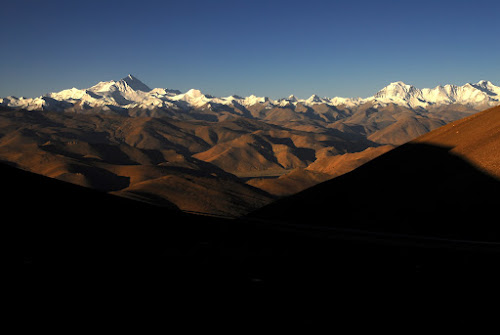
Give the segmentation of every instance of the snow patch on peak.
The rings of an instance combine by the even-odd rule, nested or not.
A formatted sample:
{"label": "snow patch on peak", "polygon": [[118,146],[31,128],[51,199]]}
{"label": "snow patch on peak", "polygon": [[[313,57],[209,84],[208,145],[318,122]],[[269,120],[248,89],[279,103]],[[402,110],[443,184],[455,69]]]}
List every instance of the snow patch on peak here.
{"label": "snow patch on peak", "polygon": [[248,97],[244,98],[242,102],[242,105],[247,106],[251,106],[260,103],[265,103],[269,101],[269,98],[265,97],[258,97],[252,94]]}
{"label": "snow patch on peak", "polygon": [[374,96],[368,99],[377,103],[385,104],[392,103],[412,108],[420,107],[425,108],[431,105],[465,104],[471,106],[491,106],[499,104],[500,88],[488,81],[482,80],[476,84],[467,83],[463,86],[449,85],[442,86],[440,85],[432,89],[426,88],[420,90],[411,85],[407,85],[401,82],[392,83],[380,91]]}
{"label": "snow patch on peak", "polygon": [[473,85],[472,86],[480,90],[482,90],[486,93],[488,93],[499,94],[500,92],[499,87],[496,87],[492,82],[484,80],[482,80],[477,83]]}
{"label": "snow patch on peak", "polygon": [[392,86],[407,87],[412,85],[408,85],[402,81],[395,81],[397,82],[392,82],[387,86],[390,87]]}
{"label": "snow patch on peak", "polygon": [[492,82],[485,80],[481,80],[475,85],[484,86],[493,86]]}
{"label": "snow patch on peak", "polygon": [[50,93],[45,95],[45,97],[47,97],[61,101],[66,100],[78,100],[82,99],[83,96],[87,94],[86,90],[81,90],[73,87],[73,88],[65,90],[55,93]]}
{"label": "snow patch on peak", "polygon": [[322,103],[324,102],[318,95],[314,94],[306,100],[303,102],[307,105],[312,105]]}
{"label": "snow patch on peak", "polygon": [[198,98],[204,96],[200,90],[194,89],[190,89],[184,94],[187,96],[193,97],[194,98]]}
{"label": "snow patch on peak", "polygon": [[177,95],[170,97],[171,100],[178,101],[183,101],[195,107],[200,107],[212,101],[211,97],[204,95],[200,90],[194,89],[190,89],[185,93]]}
{"label": "snow patch on peak", "polygon": [[376,100],[377,103],[387,104],[392,103],[400,105],[404,105],[410,107],[424,107],[428,105],[423,99],[421,90],[411,85],[408,85],[401,81],[397,81],[399,82],[394,82],[385,87],[374,95],[370,100]]}
{"label": "snow patch on peak", "polygon": [[358,98],[347,98],[339,97],[335,97],[331,99],[330,98],[329,103],[334,106],[339,106],[354,107],[360,105],[365,102],[366,99]]}
{"label": "snow patch on peak", "polygon": [[110,91],[112,86],[116,84],[117,83],[113,80],[109,81],[103,81],[89,88],[88,90],[94,92],[98,93],[103,92],[108,92]]}
{"label": "snow patch on peak", "polygon": [[299,102],[299,99],[292,94],[287,98],[281,98],[276,101],[277,102],[279,106],[283,107],[294,106]]}
{"label": "snow patch on peak", "polygon": [[414,86],[405,84],[405,83],[401,81],[396,81],[398,82],[393,82],[389,84],[389,85],[385,87],[376,94],[381,96],[386,95],[405,95],[409,92],[416,89]]}

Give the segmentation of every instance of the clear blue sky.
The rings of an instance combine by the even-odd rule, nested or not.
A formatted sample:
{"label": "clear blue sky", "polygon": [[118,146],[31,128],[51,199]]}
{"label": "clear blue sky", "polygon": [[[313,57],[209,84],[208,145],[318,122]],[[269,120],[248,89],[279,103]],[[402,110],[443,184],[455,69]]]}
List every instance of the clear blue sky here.
{"label": "clear blue sky", "polygon": [[174,88],[183,91],[193,88],[218,96],[254,94],[276,98],[294,94],[303,99],[314,93],[324,96],[367,97],[391,82],[400,80],[421,88],[450,83],[460,85],[485,79],[500,85],[500,1],[435,0],[431,1],[382,0],[374,1],[271,1],[196,1],[105,1],[50,1],[4,0],[1,5],[0,98],[9,95],[33,97],[71,87],[86,88],[100,81],[122,78],[131,73],[152,87]]}

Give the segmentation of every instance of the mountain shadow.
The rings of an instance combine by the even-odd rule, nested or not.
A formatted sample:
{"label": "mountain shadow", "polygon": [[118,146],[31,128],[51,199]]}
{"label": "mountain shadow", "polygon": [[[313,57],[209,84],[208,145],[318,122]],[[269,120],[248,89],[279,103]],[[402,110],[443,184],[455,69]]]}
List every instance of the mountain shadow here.
{"label": "mountain shadow", "polygon": [[287,223],[385,232],[469,240],[500,241],[500,225],[494,219],[498,214],[498,205],[500,198],[500,181],[482,171],[461,157],[449,152],[451,148],[419,143],[408,143],[389,152],[340,177],[330,180],[299,193],[283,199],[250,213],[248,217]]}
{"label": "mountain shadow", "polygon": [[[500,250],[481,245],[457,247],[452,243],[435,242],[396,236],[381,237],[376,235],[345,231],[337,232],[311,225],[295,226],[291,224],[282,225],[281,219],[228,219],[187,214],[170,207],[161,207],[112,195],[23,171],[11,166],[0,164],[0,178],[2,195],[3,223],[19,232],[26,271],[23,290],[36,297],[43,293],[55,297],[65,297],[77,301],[99,301],[104,295],[111,301],[114,311],[127,312],[128,305],[122,301],[137,302],[153,300],[172,301],[172,296],[176,291],[185,301],[185,293],[195,289],[214,290],[219,299],[223,292],[233,295],[241,290],[255,293],[278,289],[297,294],[311,294],[311,288],[318,290],[334,289],[337,297],[339,287],[360,290],[351,279],[395,278],[406,279],[434,278],[438,275],[451,275],[455,278],[496,273]],[[330,203],[323,213],[328,212],[330,221],[343,216],[341,207],[334,211]],[[100,308],[98,304],[93,308],[109,310],[109,303]],[[202,297],[189,303],[203,301]],[[257,321],[252,313],[252,322]],[[375,214],[370,211],[366,216]]]}

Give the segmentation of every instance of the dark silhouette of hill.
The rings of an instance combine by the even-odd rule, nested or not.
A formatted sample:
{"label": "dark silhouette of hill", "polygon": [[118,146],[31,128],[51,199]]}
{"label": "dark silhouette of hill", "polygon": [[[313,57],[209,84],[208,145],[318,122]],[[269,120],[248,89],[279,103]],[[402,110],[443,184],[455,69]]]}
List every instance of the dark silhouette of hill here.
{"label": "dark silhouette of hill", "polygon": [[249,216],[289,222],[307,222],[312,225],[317,225],[434,236],[472,240],[498,241],[500,237],[500,227],[494,220],[500,195],[498,167],[500,162],[500,152],[498,148],[500,141],[500,107],[495,107],[436,129],[369,162],[348,174],[323,183],[292,196],[269,205],[254,212]]}
{"label": "dark silhouette of hill", "polygon": [[500,107],[495,107],[434,130],[369,162],[350,173],[318,185],[293,196],[276,202],[254,212],[249,216],[289,222],[307,222],[313,225],[318,225],[435,236],[464,239],[498,241],[500,237],[500,226],[492,219],[496,216],[500,190],[497,168],[500,161],[499,143]]}
{"label": "dark silhouette of hill", "polygon": [[[77,294],[75,290],[93,297],[111,294],[117,303],[137,290],[155,296],[167,296],[180,289],[234,287],[256,290],[273,289],[291,289],[295,292],[336,287],[357,278],[434,278],[438,275],[450,275],[454,278],[496,273],[500,254],[498,228],[495,219],[498,209],[499,181],[478,168],[479,160],[472,162],[465,158],[466,146],[458,153],[450,152],[453,141],[441,146],[439,138],[430,133],[432,144],[415,141],[392,150],[349,173],[277,202],[248,216],[230,220],[225,218],[193,215],[176,210],[174,205],[163,199],[160,207],[140,201],[140,192],[131,200],[24,171],[12,165],[0,164],[0,176],[4,222],[20,231],[21,247],[27,268],[35,270],[27,275],[28,287],[37,288],[43,287],[43,291]],[[495,114],[490,111],[470,119],[476,122],[485,114],[488,127],[474,134],[489,152],[496,141],[480,141],[481,133],[493,139]],[[143,178],[141,173],[137,175],[131,171],[130,179]],[[460,132],[465,133],[466,123],[460,123]],[[487,166],[495,166],[491,156]]]}
{"label": "dark silhouette of hill", "polygon": [[[20,170],[2,163],[0,167],[3,222],[19,233],[25,264],[24,279],[21,286],[23,311],[45,318],[45,312],[53,313],[50,303],[61,307],[58,316],[70,323],[92,314],[82,327],[93,325],[97,322],[113,323],[114,328],[145,329],[148,319],[168,320],[168,326],[199,327],[228,325],[241,327],[291,324],[290,317],[296,318],[292,324],[325,321],[324,314],[315,314],[334,298],[337,306],[344,308],[344,301],[357,304],[367,298],[366,293],[382,292],[385,300],[392,294],[407,300],[422,289],[421,281],[451,276],[454,281],[469,277],[495,274],[500,253],[499,247],[481,243],[466,243],[416,238],[409,236],[371,234],[360,231],[325,229],[309,225],[310,221],[297,225],[270,220],[228,219],[187,214],[171,208],[159,207],[67,183]],[[339,218],[340,209],[330,214]],[[389,280],[379,287],[379,279]],[[299,300],[306,300],[306,305],[299,304]],[[420,285],[404,286],[414,282]],[[359,297],[353,302],[353,293]]]}
{"label": "dark silhouette of hill", "polygon": [[322,183],[295,195],[277,201],[250,214],[250,217],[283,222],[305,223],[313,225],[432,236],[470,240],[479,240],[500,241],[500,226],[494,220],[500,195],[500,181],[484,173],[465,160],[448,152],[451,148],[419,143],[407,143],[365,164],[353,171],[337,178]]}
{"label": "dark silhouette of hill", "polygon": [[[6,164],[0,163],[3,223],[19,232],[26,270],[21,290],[33,298],[21,300],[24,308],[32,307],[38,314],[54,301],[65,310],[57,316],[70,321],[73,316],[102,315],[100,319],[143,330],[147,322],[138,319],[139,315],[163,320],[166,313],[183,327],[192,323],[206,328],[208,318],[213,324],[260,325],[267,320],[279,325],[290,324],[291,316],[298,322],[307,320],[307,311],[314,313],[335,301],[341,309],[345,301],[350,301],[358,312],[360,302],[365,302],[369,291],[380,292],[384,300],[393,294],[412,305],[414,295],[425,291],[424,281],[439,289],[468,278],[492,278],[497,275],[500,251],[497,222],[499,182],[445,147],[434,144],[412,143],[394,149],[349,173],[266,207],[250,216],[231,220],[223,218],[187,214],[164,202],[162,207],[109,194],[27,172]],[[234,298],[222,312],[216,307],[225,295]],[[285,294],[273,303],[268,302],[278,291]],[[235,311],[236,317],[227,317],[227,310]],[[299,305],[298,298],[305,298],[308,303]],[[459,292],[460,299],[467,286],[462,286]],[[241,310],[242,306],[253,307],[251,311]],[[209,299],[198,292],[211,293]],[[175,316],[165,309],[178,311]]]}
{"label": "dark silhouette of hill", "polygon": [[392,149],[394,146],[371,147],[360,152],[352,153],[347,153],[340,155],[333,155],[328,152],[323,152],[323,156],[317,157],[317,159],[305,169],[298,168],[277,178],[255,178],[248,181],[248,184],[259,188],[271,194],[278,196],[286,196],[294,194],[327,180],[336,177],[353,170],[370,160]]}
{"label": "dark silhouette of hill", "polygon": [[[398,274],[410,278],[451,273],[463,274],[493,271],[491,260],[498,259],[500,250],[498,246],[482,243],[465,243],[435,239],[438,235],[450,235],[432,225],[437,218],[425,216],[427,203],[421,205],[422,214],[395,208],[406,201],[402,198],[377,214],[373,205],[366,208],[366,213],[343,214],[344,209],[330,210],[328,219],[335,223],[340,218],[352,218],[372,217],[371,224],[383,217],[387,221],[386,228],[392,228],[391,224],[398,224],[407,233],[408,224],[416,220],[398,221],[400,215],[425,217],[424,228],[433,228],[431,238],[420,239],[407,235],[383,235],[353,230],[323,229],[328,223],[323,216],[318,217],[321,222],[314,222],[314,215],[307,216],[306,221],[297,210],[293,219],[274,218],[269,215],[266,220],[249,218],[231,219],[188,214],[178,210],[120,197],[27,172],[2,163],[0,167],[5,221],[20,233],[25,264],[51,278],[64,272],[71,284],[97,277],[102,278],[96,284],[119,277],[121,281],[115,284],[121,287],[135,280],[139,283],[150,282],[188,287],[200,285],[235,286],[254,289],[292,286],[300,290],[314,283],[320,286],[355,277],[375,274],[382,276]],[[480,232],[479,227],[491,228],[494,224],[488,216],[489,224],[474,220],[475,232]],[[492,181],[477,174],[475,182]],[[457,226],[451,221],[445,221],[447,229]],[[469,239],[485,236],[468,234]],[[442,156],[442,149],[438,149],[434,154]],[[493,240],[491,233],[483,239]],[[453,234],[463,230],[450,229]],[[455,207],[446,209],[452,214]],[[304,204],[314,209],[309,201]],[[458,225],[464,229],[471,225]],[[369,230],[375,226],[365,225]],[[318,197],[312,201],[318,204]]]}

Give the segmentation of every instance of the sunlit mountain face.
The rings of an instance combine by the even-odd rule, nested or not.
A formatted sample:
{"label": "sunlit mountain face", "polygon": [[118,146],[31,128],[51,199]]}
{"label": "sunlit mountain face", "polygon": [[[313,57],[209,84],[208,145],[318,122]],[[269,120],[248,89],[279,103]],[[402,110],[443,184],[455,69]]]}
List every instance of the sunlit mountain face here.
{"label": "sunlit mountain face", "polygon": [[[391,104],[412,109],[426,109],[448,105],[463,105],[473,108],[486,108],[500,103],[500,88],[489,81],[482,80],[474,84],[468,83],[462,86],[449,85],[420,89],[402,82],[391,83],[372,96],[366,98],[326,97],[322,98],[315,94],[306,99],[298,99],[294,96],[274,100],[267,97],[257,97],[253,95],[246,97],[233,96],[225,97],[214,97],[204,94],[200,90],[192,89],[184,93],[174,89],[157,88],[152,89],[131,74],[118,81],[104,81],[86,89],[72,88],[35,98],[6,97],[0,100],[0,105],[10,107],[31,110],[42,110],[84,112],[90,110],[118,114],[151,116],[160,115],[171,115],[177,112],[186,112],[196,109],[205,110],[204,116],[210,115],[218,119],[241,115],[260,118],[269,113],[258,113],[252,106],[259,105],[265,109],[282,108],[289,108],[295,111],[298,108],[309,108],[317,118],[331,119],[333,115],[325,115],[317,110],[322,105],[332,108],[354,108],[367,104],[379,107],[385,107]],[[220,115],[213,115],[217,110]]]}

